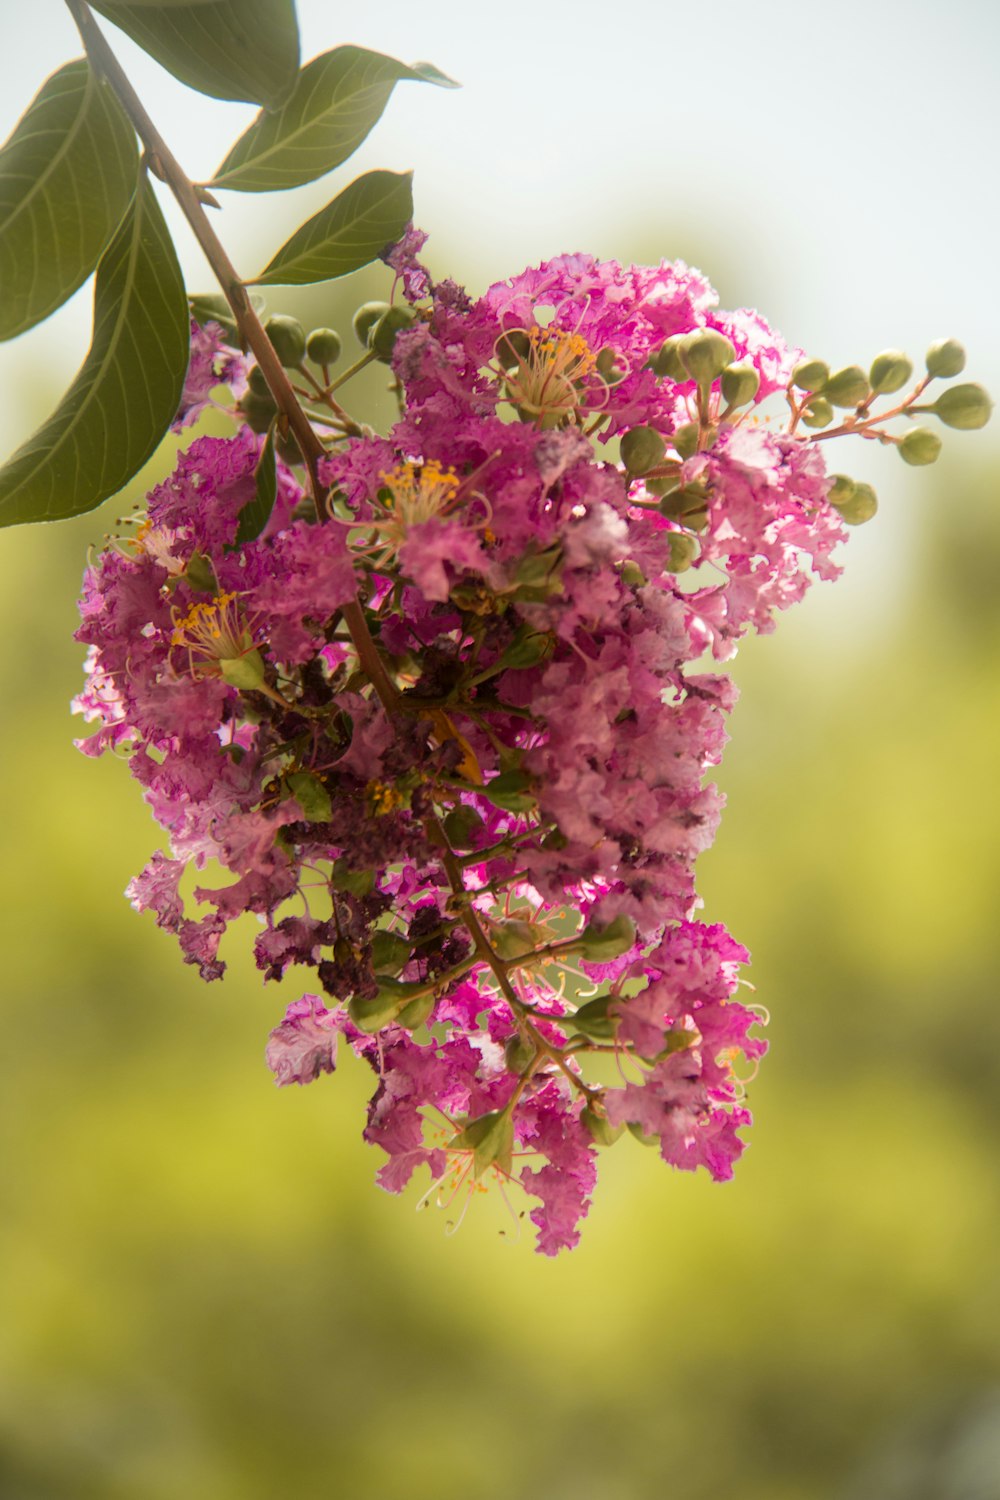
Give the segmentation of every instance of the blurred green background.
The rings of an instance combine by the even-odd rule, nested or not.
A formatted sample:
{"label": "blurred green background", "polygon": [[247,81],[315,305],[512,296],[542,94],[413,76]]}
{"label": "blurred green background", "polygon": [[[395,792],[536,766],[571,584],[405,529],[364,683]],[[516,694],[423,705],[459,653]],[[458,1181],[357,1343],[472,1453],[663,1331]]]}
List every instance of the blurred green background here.
{"label": "blurred green background", "polygon": [[[3,533],[3,911],[6,1086],[0,1099],[0,1495],[5,1500],[268,1500],[278,1496],[498,1500],[542,1491],[553,1500],[696,1500],[736,1491],[746,1500],[996,1500],[1000,1495],[1000,1229],[997,975],[1000,457],[995,429],[951,437],[936,468],[913,472],[858,443],[834,463],[877,482],[884,510],[844,551],[848,573],[742,650],[734,671],[743,689],[721,778],[730,803],[700,878],[708,920],[722,920],[752,950],[757,998],[771,1010],[771,1051],[750,1091],[757,1122],[735,1181],[725,1186],[671,1172],[627,1137],[609,1153],[580,1249],[549,1263],[490,1196],[449,1237],[444,1215],[380,1193],[371,1182],[380,1156],[359,1140],[370,1078],[353,1060],[307,1090],[276,1091],[263,1065],[263,1040],[294,988],[263,987],[235,935],[225,982],[205,988],[150,919],[137,917],[119,893],[155,847],[156,831],[124,766],[77,755],[66,704],[80,683],[74,602],[85,553],[143,487],[70,526]],[[519,261],[578,245],[629,260],[686,254],[713,275],[727,305],[755,299],[786,333],[835,360],[869,359],[883,342],[966,336],[974,378],[997,371],[995,280],[978,286],[983,316],[969,314],[970,286],[897,217],[879,231],[901,264],[897,333],[873,315],[869,282],[848,241],[843,279],[807,286],[814,217],[774,256],[730,233],[709,193],[677,209],[622,200],[611,223],[595,201],[562,246],[542,237]],[[546,143],[571,103],[578,131],[586,47],[561,9],[562,42],[537,74],[523,56],[500,58],[505,108],[494,117],[501,243],[515,219],[502,153],[532,103]],[[14,348],[2,426],[5,450],[53,403],[80,332],[71,309],[63,332]],[[497,237],[446,217],[451,158],[440,150],[428,224],[435,272],[458,271],[476,289],[520,262],[497,265]],[[436,61],[469,81],[479,55],[452,5],[429,5],[423,45],[355,27],[351,39]],[[958,4],[949,54],[922,4],[907,8],[929,66],[935,52],[957,100],[992,23],[985,8]],[[346,327],[350,309],[387,283],[367,276],[271,306]],[[762,5],[759,49],[741,54],[746,73],[807,55],[783,27],[791,8]],[[945,256],[981,255],[996,190],[968,206],[968,237],[951,220]],[[640,48],[643,5],[619,6],[614,59]],[[901,50],[889,30],[855,65],[890,80]],[[329,13],[304,4],[308,54],[331,44]],[[44,72],[74,49],[64,33],[53,60],[19,81],[12,121]],[[773,206],[784,163],[772,142],[761,209]],[[602,97],[625,104],[629,75],[610,68]],[[835,177],[827,211],[843,224],[850,190]],[[248,259],[276,236],[267,199]],[[866,343],[833,348],[839,307],[847,338],[864,322]],[[437,130],[450,132],[454,96],[435,96]],[[926,299],[904,304],[908,275],[926,277]],[[397,122],[413,118],[417,89],[393,104]],[[288,228],[310,210],[308,195],[288,208]],[[667,151],[664,180],[689,169]],[[530,6],[490,14],[524,21]]]}

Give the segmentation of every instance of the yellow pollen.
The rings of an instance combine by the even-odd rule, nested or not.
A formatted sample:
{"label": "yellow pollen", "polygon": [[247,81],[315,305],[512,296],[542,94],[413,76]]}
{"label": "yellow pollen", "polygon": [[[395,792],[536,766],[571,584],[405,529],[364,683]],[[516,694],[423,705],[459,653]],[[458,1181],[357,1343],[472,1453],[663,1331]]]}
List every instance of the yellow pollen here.
{"label": "yellow pollen", "polygon": [[210,661],[224,660],[236,658],[254,649],[253,639],[235,601],[237,596],[230,592],[218,595],[214,602],[196,602],[182,618],[175,617],[172,645],[186,647],[189,652]]}
{"label": "yellow pollen", "polygon": [[402,805],[403,799],[402,795],[394,785],[371,781],[366,785],[366,792],[375,815],[380,816],[395,810]]}
{"label": "yellow pollen", "polygon": [[527,348],[523,354],[518,353],[516,367],[505,374],[509,399],[526,415],[546,425],[570,416],[586,403],[586,396],[580,385],[595,371],[596,357],[584,337],[577,333],[550,328],[533,327],[527,333]]}

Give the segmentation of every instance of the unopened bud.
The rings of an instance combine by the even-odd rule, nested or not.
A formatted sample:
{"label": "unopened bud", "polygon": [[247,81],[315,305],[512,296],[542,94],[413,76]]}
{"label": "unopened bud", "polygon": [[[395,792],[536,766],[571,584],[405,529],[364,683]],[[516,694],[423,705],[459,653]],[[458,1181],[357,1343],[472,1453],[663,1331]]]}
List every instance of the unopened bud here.
{"label": "unopened bud", "polygon": [[391,981],[386,986],[380,987],[378,992],[373,998],[352,997],[348,1004],[348,1012],[352,1021],[358,1029],[367,1034],[374,1034],[395,1019],[403,1004],[407,1003],[403,986],[394,986]]}
{"label": "unopened bud", "polygon": [[522,1075],[534,1060],[537,1050],[532,1042],[518,1032],[508,1039],[504,1048],[504,1059],[507,1070],[517,1075]]}
{"label": "unopened bud", "polygon": [[259,434],[265,433],[269,430],[277,409],[273,397],[256,394],[251,388],[241,399],[238,404],[240,410],[247,425],[253,431]]}
{"label": "unopened bud", "polygon": [[395,933],[379,929],[374,935],[372,941],[371,962],[372,968],[376,975],[395,976],[403,969],[412,956],[411,943]]}
{"label": "unopened bud", "polygon": [[904,352],[896,350],[887,350],[878,355],[873,361],[869,373],[869,379],[872,391],[877,394],[891,394],[901,389],[913,374],[913,363]]}
{"label": "unopened bud", "polygon": [[397,1023],[406,1029],[411,1031],[416,1029],[427,1021],[436,1004],[436,998],[432,992],[418,997],[408,1002],[399,1010],[396,1016]]}
{"label": "unopened bud", "polygon": [[965,383],[949,388],[942,392],[931,409],[947,426],[957,429],[970,430],[981,428],[988,422],[992,409],[992,401],[983,387],[974,383]]}
{"label": "unopened bud", "polygon": [[707,329],[702,332],[688,337],[680,351],[682,363],[690,376],[703,386],[709,386],[735,358],[735,348],[726,336],[717,330]]}
{"label": "unopened bud", "polygon": [[663,459],[665,452],[665,442],[660,433],[650,426],[637,426],[622,435],[620,447],[622,461],[630,474],[639,475],[645,474]]}
{"label": "unopened bud", "polygon": [[848,366],[834,372],[823,386],[820,393],[834,406],[842,408],[856,407],[866,400],[870,393],[868,377],[859,366]]}
{"label": "unopened bud", "polygon": [[851,525],[863,524],[874,516],[877,510],[877,497],[874,490],[870,485],[860,482],[855,484],[853,491],[846,500],[838,503],[832,502],[846,524]]}
{"label": "unopened bud", "polygon": [[721,377],[721,389],[724,400],[730,405],[737,407],[748,405],[756,396],[760,383],[759,373],[751,364],[733,364],[723,370]]}
{"label": "unopened bud", "polygon": [[596,360],[596,371],[609,386],[619,383],[628,372],[626,367],[617,363],[615,350],[610,347],[606,347],[598,353]]}
{"label": "unopened bud", "polygon": [[800,389],[808,391],[817,391],[823,388],[830,378],[830,370],[826,362],[818,359],[807,359],[799,362],[793,369],[792,376],[793,384]]}
{"label": "unopened bud", "polygon": [[248,389],[253,393],[273,400],[268,382],[261,366],[256,364],[250,368],[247,378]]}
{"label": "unopened bud", "polygon": [[834,418],[834,411],[832,405],[826,398],[819,396],[814,396],[803,411],[801,419],[804,425],[816,429],[828,426]]}
{"label": "unopened bud", "polygon": [[359,342],[364,346],[368,346],[370,332],[389,309],[389,304],[382,301],[373,301],[361,305],[353,315],[352,324],[353,330]]}
{"label": "unopened bud", "polygon": [[369,344],[380,361],[388,364],[391,360],[397,335],[415,321],[415,315],[412,309],[405,305],[397,305],[389,308],[378,321],[369,335]]}
{"label": "unopened bud", "polygon": [[588,1131],[597,1145],[613,1145],[624,1132],[624,1125],[613,1126],[606,1114],[600,1111],[592,1105],[588,1104],[581,1113],[581,1122]]}
{"label": "unopened bud", "polygon": [[327,328],[319,328],[311,331],[306,342],[306,352],[310,361],[321,366],[330,366],[338,360],[342,347],[341,337],[335,330]]}
{"label": "unopened bud", "polygon": [[581,957],[587,962],[603,963],[628,951],[634,946],[636,935],[635,923],[626,914],[620,914],[608,923],[589,921],[576,940]]}
{"label": "unopened bud", "polygon": [[680,351],[686,337],[683,333],[669,337],[649,360],[650,366],[656,375],[668,378],[678,383],[686,383],[690,377],[681,360]]}
{"label": "unopened bud", "polygon": [[628,1130],[631,1135],[642,1144],[647,1146],[654,1147],[659,1146],[659,1138],[654,1134],[646,1132],[642,1125],[637,1122],[629,1121],[627,1125]]}
{"label": "unopened bud", "polygon": [[938,434],[929,428],[923,427],[916,427],[907,432],[898,445],[897,450],[901,458],[909,464],[916,466],[934,463],[940,454],[942,447],[942,441]]}
{"label": "unopened bud", "polygon": [[925,363],[929,375],[936,378],[951,378],[962,372],[966,363],[966,350],[956,339],[948,338],[933,342],[925,355]]}
{"label": "unopened bud", "polygon": [[667,538],[670,551],[670,558],[664,564],[666,571],[676,574],[686,571],[692,564],[698,552],[699,545],[696,539],[685,532],[669,532]]}
{"label": "unopened bud", "polygon": [[278,314],[270,317],[264,325],[264,329],[282,365],[289,368],[294,368],[300,365],[306,353],[305,331],[296,318]]}
{"label": "unopened bud", "polygon": [[648,580],[639,565],[630,559],[621,566],[621,575],[623,582],[632,588],[640,588],[646,586]]}
{"label": "unopened bud", "polygon": [[856,489],[856,482],[847,475],[837,473],[832,476],[832,482],[826,498],[834,507],[839,508],[850,500]]}
{"label": "unopened bud", "polygon": [[302,464],[304,460],[298,441],[290,431],[277,439],[276,450],[278,456],[286,465],[295,466]]}

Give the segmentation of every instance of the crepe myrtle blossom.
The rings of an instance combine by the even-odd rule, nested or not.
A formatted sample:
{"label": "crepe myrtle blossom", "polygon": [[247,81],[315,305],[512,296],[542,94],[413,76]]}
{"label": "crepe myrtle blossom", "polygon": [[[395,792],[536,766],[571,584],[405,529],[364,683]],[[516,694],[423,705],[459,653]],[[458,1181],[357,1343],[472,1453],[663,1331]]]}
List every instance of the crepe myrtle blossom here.
{"label": "crepe myrtle blossom", "polygon": [[[178,938],[184,960],[215,980],[228,924],[250,911],[258,921],[253,955],[265,979],[298,987],[267,1042],[267,1063],[279,1085],[306,1084],[335,1069],[338,1046],[354,1052],[375,1074],[364,1136],[385,1155],[378,1182],[398,1193],[417,1172],[446,1205],[496,1181],[517,1215],[522,1193],[543,1254],[575,1245],[594,1190],[598,1152],[628,1130],[676,1167],[727,1179],[744,1147],[745,1083],[767,1047],[756,1028],[763,1015],[738,997],[748,953],[719,925],[699,921],[695,861],[714,839],[724,800],[710,778],[722,754],[736,688],[718,669],[748,630],[762,632],[817,579],[834,579],[845,523],[872,513],[873,492],[825,469],[822,422],[835,403],[854,412],[841,427],[895,442],[872,407],[874,385],[806,360],[754,311],[722,312],[705,277],[679,262],[645,268],[564,255],[492,287],[480,299],[432,277],[417,259],[425,237],[413,229],[387,255],[401,300],[364,333],[372,355],[391,363],[401,414],[385,436],[357,426],[318,378],[308,377],[331,413],[316,488],[293,451],[277,461],[274,507],[253,529],[243,525],[267,456],[245,400],[232,438],[197,437],[149,497],[140,526],[87,569],[78,637],[88,648],[86,685],[76,705],[98,728],[81,748],[124,754],[170,844],[129,885],[130,900]],[[195,328],[180,426],[190,421],[222,379],[241,397],[248,369],[214,324]]]}

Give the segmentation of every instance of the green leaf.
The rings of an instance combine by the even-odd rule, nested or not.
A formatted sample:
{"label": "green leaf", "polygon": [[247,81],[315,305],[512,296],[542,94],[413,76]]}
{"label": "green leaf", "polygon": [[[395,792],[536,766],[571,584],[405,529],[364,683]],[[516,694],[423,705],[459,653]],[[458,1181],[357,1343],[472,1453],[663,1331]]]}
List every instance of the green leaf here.
{"label": "green leaf", "polygon": [[231,149],[209,185],[251,192],[285,189],[311,182],[348,159],[369,133],[382,114],[397,80],[425,81],[452,88],[454,83],[427,63],[408,66],[379,53],[352,46],[341,46],[312,60],[301,72],[292,96],[279,112],[259,115]]}
{"label": "green leaf", "polygon": [[180,81],[201,92],[217,98],[253,102],[274,110],[285,103],[295,86],[299,65],[299,40],[294,0],[189,0],[151,5],[140,0],[92,0],[92,7],[116,25]]}
{"label": "green leaf", "polygon": [[0,525],[65,518],[88,511],[119,490],[153,453],[177,411],[187,367],[189,348],[189,319],[182,277],[169,233],[144,171],[127,215],[97,268],[94,305],[94,329],[89,353],[56,412],[0,469]]}
{"label": "green leaf", "polygon": [[300,285],[337,278],[372,262],[384,248],[401,237],[412,216],[412,173],[397,174],[377,169],[353,181],[341,194],[297,230],[254,281],[258,284]]}
{"label": "green leaf", "polygon": [[489,801],[507,811],[519,812],[528,811],[535,807],[537,800],[531,790],[531,779],[526,772],[516,769],[503,772],[486,783],[480,790]]}
{"label": "green leaf", "polygon": [[85,59],[67,63],[45,82],[0,153],[0,339],[8,339],[37,324],[63,303],[91,274],[126,211],[135,188],[137,149],[134,132],[111,89],[97,79]]}
{"label": "green leaf", "polygon": [[239,512],[238,527],[233,547],[226,550],[235,550],[259,536],[270,518],[277,494],[277,481],[274,445],[274,423],[271,424],[255,470],[255,495]]}

